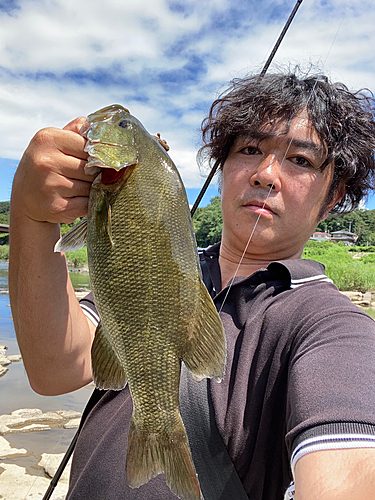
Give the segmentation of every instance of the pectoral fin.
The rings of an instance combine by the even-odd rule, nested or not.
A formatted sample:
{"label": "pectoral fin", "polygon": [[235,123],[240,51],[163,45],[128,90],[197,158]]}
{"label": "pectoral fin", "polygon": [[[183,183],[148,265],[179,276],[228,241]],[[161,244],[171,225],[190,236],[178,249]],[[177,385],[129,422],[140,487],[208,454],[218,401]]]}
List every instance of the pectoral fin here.
{"label": "pectoral fin", "polygon": [[226,342],[224,329],[220,318],[203,282],[201,286],[199,301],[195,310],[189,320],[189,330],[190,338],[187,343],[182,359],[196,380],[201,380],[204,378],[215,378],[220,382],[224,376],[226,356]]}
{"label": "pectoral fin", "polygon": [[74,226],[58,240],[54,248],[54,252],[65,252],[69,251],[73,252],[81,248],[86,244],[87,230],[87,216],[79,222]]}
{"label": "pectoral fin", "polygon": [[95,214],[96,228],[98,234],[108,238],[113,247],[112,233],[111,218],[112,218],[111,207],[107,194],[103,192],[103,194],[98,197]]}
{"label": "pectoral fin", "polygon": [[127,380],[124,367],[122,365],[106,334],[105,326],[100,322],[96,330],[91,352],[92,356],[92,367],[94,383],[100,389],[105,389],[120,390],[125,387]]}

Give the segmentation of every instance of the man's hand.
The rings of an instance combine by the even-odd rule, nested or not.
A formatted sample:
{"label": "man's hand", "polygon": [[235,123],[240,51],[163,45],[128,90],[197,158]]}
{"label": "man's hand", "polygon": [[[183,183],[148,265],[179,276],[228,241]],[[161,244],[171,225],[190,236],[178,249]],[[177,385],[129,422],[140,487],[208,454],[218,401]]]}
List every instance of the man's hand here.
{"label": "man's hand", "polygon": [[13,210],[18,210],[24,215],[35,221],[57,223],[57,222],[72,223],[76,218],[87,215],[88,200],[91,184],[95,176],[86,175],[84,171],[87,155],[84,150],[86,140],[78,133],[85,119],[81,117],[70,122],[64,129],[50,128],[42,129],[33,137],[21,160],[14,179],[12,195]]}

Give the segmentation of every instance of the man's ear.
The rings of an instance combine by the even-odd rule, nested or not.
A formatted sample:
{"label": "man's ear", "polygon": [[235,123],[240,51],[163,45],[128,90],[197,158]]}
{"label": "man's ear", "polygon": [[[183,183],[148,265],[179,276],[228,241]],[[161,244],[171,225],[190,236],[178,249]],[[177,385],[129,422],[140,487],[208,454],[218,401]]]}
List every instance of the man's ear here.
{"label": "man's ear", "polygon": [[320,219],[320,221],[322,221],[326,219],[330,211],[336,204],[340,202],[345,195],[345,185],[343,184],[338,187],[338,188],[334,196],[330,202],[325,208],[325,210],[322,215]]}

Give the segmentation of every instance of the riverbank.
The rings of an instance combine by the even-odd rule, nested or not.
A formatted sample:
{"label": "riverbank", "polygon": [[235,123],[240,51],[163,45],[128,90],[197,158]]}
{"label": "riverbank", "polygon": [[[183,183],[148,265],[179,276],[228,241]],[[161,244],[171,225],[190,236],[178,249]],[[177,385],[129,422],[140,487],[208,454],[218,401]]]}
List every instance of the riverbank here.
{"label": "riverbank", "polygon": [[[16,340],[9,302],[7,286],[7,267],[4,263],[0,268],[0,371],[2,375],[0,379],[0,497],[4,500],[29,500],[42,499],[50,484],[51,480],[77,429],[81,414],[92,392],[93,384],[72,393],[51,397],[39,396],[30,387]],[[64,474],[52,496],[52,500],[63,500],[67,492],[70,466],[69,464]],[[74,274],[80,290],[77,294],[77,299],[88,293],[88,275],[83,272]]]}
{"label": "riverbank", "polygon": [[[79,425],[81,417],[81,411],[66,409],[44,411],[38,408],[22,408],[0,416],[0,498],[7,500],[13,500],[42,498],[49,486],[51,479],[54,475]],[[22,368],[22,359],[20,354],[7,355],[8,346],[0,345],[0,373],[2,390],[7,386],[7,380],[11,391],[14,380],[15,365]],[[70,461],[51,498],[53,500],[64,500],[68,489],[70,466]],[[18,390],[22,396],[23,391],[22,387],[27,381],[25,377],[17,378]],[[91,393],[84,389],[87,399]],[[52,398],[43,398],[52,402],[57,399]],[[92,390],[94,384],[89,384],[88,389]],[[35,394],[35,400],[42,397]]]}
{"label": "riverbank", "polygon": [[[40,453],[38,447],[18,448],[15,444],[17,435],[27,433],[37,433],[57,430],[61,433],[69,429],[78,429],[81,413],[74,411],[53,411],[44,413],[39,409],[19,409],[8,415],[0,415],[0,497],[6,500],[13,500],[42,498],[49,486],[50,482],[62,460],[64,453]],[[53,500],[64,500],[67,493],[70,469],[70,460],[64,472],[58,483],[51,498]]]}

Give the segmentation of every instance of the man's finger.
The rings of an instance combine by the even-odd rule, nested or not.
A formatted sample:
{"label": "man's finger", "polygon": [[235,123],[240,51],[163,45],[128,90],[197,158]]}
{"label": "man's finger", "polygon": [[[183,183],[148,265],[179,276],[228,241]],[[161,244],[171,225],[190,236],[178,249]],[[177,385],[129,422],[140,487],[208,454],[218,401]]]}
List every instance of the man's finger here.
{"label": "man's finger", "polygon": [[70,122],[64,127],[62,128],[65,130],[69,130],[74,132],[79,133],[80,130],[83,124],[86,120],[86,117],[81,117],[83,116],[76,118]]}

